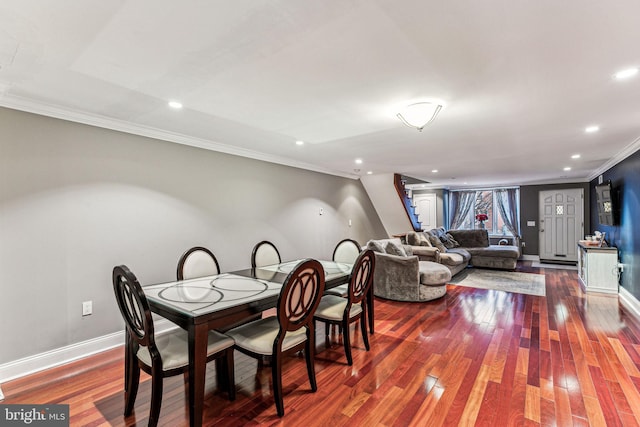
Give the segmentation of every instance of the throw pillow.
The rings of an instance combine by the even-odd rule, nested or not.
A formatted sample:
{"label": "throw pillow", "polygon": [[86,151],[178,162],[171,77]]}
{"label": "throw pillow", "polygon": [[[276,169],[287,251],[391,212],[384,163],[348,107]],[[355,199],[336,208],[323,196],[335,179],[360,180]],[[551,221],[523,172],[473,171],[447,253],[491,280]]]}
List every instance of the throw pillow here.
{"label": "throw pillow", "polygon": [[430,236],[429,239],[432,246],[435,247],[440,250],[440,252],[444,253],[447,251],[445,246],[443,244],[438,237],[434,236]]}
{"label": "throw pillow", "polygon": [[440,237],[440,240],[447,249],[451,249],[460,245],[458,243],[449,233],[446,233],[446,234]]}
{"label": "throw pillow", "polygon": [[408,245],[415,246],[419,246],[420,244],[419,234],[415,232],[410,232],[408,233],[407,233],[405,238]]}
{"label": "throw pillow", "polygon": [[385,249],[384,248],[380,242],[375,240],[370,240],[367,244],[367,249],[373,250],[375,252],[381,253],[385,253]]}
{"label": "throw pillow", "polygon": [[460,245],[450,233],[447,233],[446,236],[448,241],[451,242],[454,248],[456,247],[460,247]]}
{"label": "throw pillow", "polygon": [[429,238],[424,232],[422,233],[418,233],[418,236],[419,246],[422,246],[431,247],[430,240],[429,242]]}
{"label": "throw pillow", "polygon": [[405,251],[403,247],[391,241],[388,241],[385,247],[385,250],[387,254],[395,255],[404,257],[407,256]]}

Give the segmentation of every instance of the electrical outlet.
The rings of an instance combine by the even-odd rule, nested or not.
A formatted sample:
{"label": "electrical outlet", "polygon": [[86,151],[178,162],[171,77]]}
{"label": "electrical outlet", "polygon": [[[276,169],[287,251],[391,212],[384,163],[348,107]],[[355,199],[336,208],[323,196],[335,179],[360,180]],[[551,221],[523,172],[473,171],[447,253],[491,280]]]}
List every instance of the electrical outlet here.
{"label": "electrical outlet", "polygon": [[83,316],[87,316],[92,314],[92,301],[86,301],[82,303],[82,314]]}
{"label": "electrical outlet", "polygon": [[526,246],[526,242],[522,241],[521,244],[522,247],[524,248]]}
{"label": "electrical outlet", "polygon": [[320,208],[319,211],[319,215],[323,215],[324,211],[323,208]]}

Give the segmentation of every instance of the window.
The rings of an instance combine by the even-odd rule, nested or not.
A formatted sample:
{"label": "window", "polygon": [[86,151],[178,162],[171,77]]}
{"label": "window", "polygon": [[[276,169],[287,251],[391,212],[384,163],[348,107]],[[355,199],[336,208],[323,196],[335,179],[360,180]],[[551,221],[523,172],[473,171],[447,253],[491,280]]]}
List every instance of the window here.
{"label": "window", "polygon": [[[456,201],[452,207],[453,220],[449,226],[453,229],[474,229],[485,228],[490,235],[514,236],[514,228],[518,234],[518,219],[519,189],[487,189],[472,191],[460,191],[460,196],[454,195]],[[510,222],[513,226],[509,227]]]}

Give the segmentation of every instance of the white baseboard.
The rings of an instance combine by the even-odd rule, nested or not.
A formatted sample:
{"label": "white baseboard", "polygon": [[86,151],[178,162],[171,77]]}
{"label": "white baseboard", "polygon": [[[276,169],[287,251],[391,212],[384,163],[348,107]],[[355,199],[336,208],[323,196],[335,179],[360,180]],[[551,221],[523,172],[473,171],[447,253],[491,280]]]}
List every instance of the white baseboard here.
{"label": "white baseboard", "polygon": [[[31,356],[4,364],[0,365],[0,384],[21,377],[68,363],[98,353],[120,346],[124,344],[124,331],[119,331],[114,333]],[[164,332],[177,327],[176,325],[164,319],[162,319],[154,322],[156,334]],[[4,398],[0,389],[0,401]]]}
{"label": "white baseboard", "polygon": [[539,256],[535,255],[521,255],[520,260],[529,261],[539,262],[540,260]]}
{"label": "white baseboard", "polygon": [[621,303],[637,317],[640,318],[640,301],[632,295],[629,291],[622,287],[619,287],[619,299]]}

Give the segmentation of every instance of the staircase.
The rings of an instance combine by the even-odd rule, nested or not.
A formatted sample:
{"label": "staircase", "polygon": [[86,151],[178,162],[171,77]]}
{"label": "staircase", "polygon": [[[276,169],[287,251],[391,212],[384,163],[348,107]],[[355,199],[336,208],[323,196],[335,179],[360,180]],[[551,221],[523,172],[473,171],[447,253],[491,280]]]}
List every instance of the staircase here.
{"label": "staircase", "polygon": [[413,203],[411,191],[406,189],[405,182],[400,174],[394,174],[394,186],[403,205],[408,218],[414,231],[421,231],[422,229],[416,209],[415,205]]}

